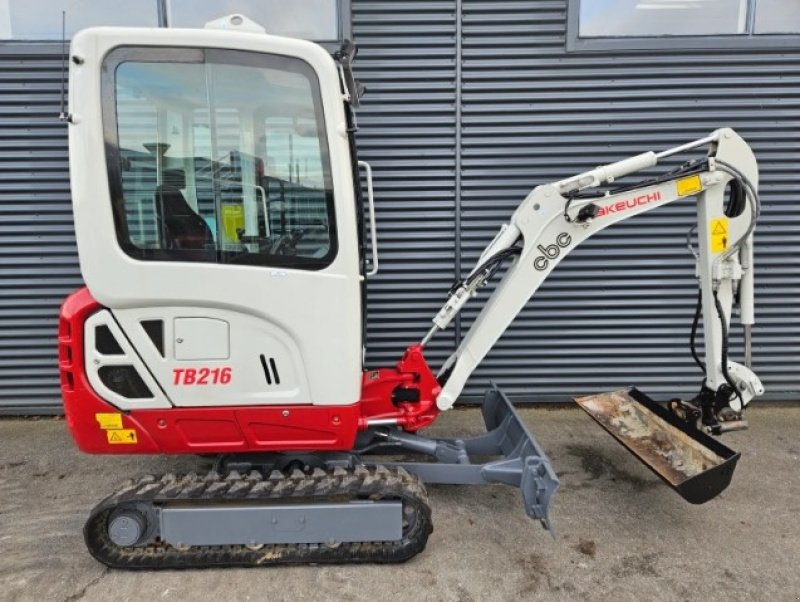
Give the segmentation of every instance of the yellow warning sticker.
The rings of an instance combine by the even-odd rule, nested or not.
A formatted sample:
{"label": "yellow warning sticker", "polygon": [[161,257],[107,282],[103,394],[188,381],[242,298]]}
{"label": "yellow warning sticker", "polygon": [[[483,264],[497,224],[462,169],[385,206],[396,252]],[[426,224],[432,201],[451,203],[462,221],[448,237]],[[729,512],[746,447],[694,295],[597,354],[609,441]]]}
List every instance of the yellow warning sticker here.
{"label": "yellow warning sticker", "polygon": [[244,210],[242,205],[222,204],[222,223],[224,236],[227,242],[238,243],[239,239],[238,230],[245,228],[245,221]]}
{"label": "yellow warning sticker", "polygon": [[677,180],[677,194],[681,197],[696,194],[702,191],[702,183],[699,175],[696,175]]}
{"label": "yellow warning sticker", "polygon": [[118,413],[96,413],[95,417],[101,429],[105,430],[114,429],[122,429],[123,425],[122,419],[122,415]]}
{"label": "yellow warning sticker", "polygon": [[728,218],[719,218],[711,221],[710,226],[710,245],[712,253],[718,253],[726,251],[729,246],[729,222]]}
{"label": "yellow warning sticker", "polygon": [[136,431],[133,429],[118,429],[116,430],[106,430],[108,444],[136,444],[138,440]]}

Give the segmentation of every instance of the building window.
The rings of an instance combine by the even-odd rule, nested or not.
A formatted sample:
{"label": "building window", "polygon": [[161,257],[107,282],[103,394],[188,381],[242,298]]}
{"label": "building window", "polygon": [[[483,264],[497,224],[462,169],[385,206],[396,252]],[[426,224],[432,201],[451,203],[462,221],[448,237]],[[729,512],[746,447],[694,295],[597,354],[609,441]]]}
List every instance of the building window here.
{"label": "building window", "polygon": [[316,269],[329,265],[336,254],[333,188],[319,85],[314,70],[301,59],[228,50],[156,48],[150,49],[119,48],[110,53],[104,63],[104,124],[106,132],[110,186],[118,240],[125,253],[142,260],[185,261]]}
{"label": "building window", "polygon": [[755,13],[753,32],[757,34],[767,34],[796,33],[800,32],[800,2],[783,0],[758,0]]}
{"label": "building window", "polygon": [[800,2],[781,0],[569,0],[568,50],[593,49],[643,49],[675,47],[676,37],[681,39],[681,48],[773,45],[780,45],[783,40],[779,39],[782,33],[786,37],[800,33]]}
{"label": "building window", "polygon": [[203,27],[205,23],[229,14],[238,13],[245,15],[265,28],[268,33],[317,41],[334,41],[342,39],[342,29],[339,16],[339,2],[335,0],[262,0],[167,0],[167,22],[170,27]]}
{"label": "building window", "polygon": [[82,29],[98,25],[158,27],[158,0],[0,0],[0,40],[52,41],[62,39],[62,12],[65,16],[66,37],[71,38],[73,34]]}
{"label": "building window", "polygon": [[0,0],[0,41],[56,41],[62,39],[62,14],[65,14],[65,32],[67,40],[82,29],[94,26],[105,26],[202,28],[206,23],[233,13],[240,13],[260,24],[271,34],[308,39],[319,43],[332,50],[343,40],[351,37],[350,0],[77,0]]}

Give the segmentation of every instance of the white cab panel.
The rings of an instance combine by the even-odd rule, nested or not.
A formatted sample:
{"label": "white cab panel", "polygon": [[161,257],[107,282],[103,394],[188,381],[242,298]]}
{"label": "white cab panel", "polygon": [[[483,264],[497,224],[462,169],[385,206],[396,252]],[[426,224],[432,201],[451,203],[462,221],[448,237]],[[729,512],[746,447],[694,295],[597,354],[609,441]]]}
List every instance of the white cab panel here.
{"label": "white cab panel", "polygon": [[[115,317],[171,401],[176,406],[218,406],[286,404],[308,404],[312,393],[305,373],[302,354],[291,335],[272,322],[245,314],[227,310],[186,307],[156,308],[115,310]],[[181,359],[183,353],[182,344],[177,342],[193,323],[202,325],[215,322],[226,325],[230,341],[228,357],[215,359]],[[142,325],[142,321],[162,320],[163,325],[164,352],[163,356]],[[178,326],[183,329],[179,335]]]}
{"label": "white cab panel", "polygon": [[[95,28],[78,33],[72,41],[70,67],[70,170],[76,232],[82,275],[92,295],[103,305],[110,308],[174,404],[188,406],[306,403],[325,405],[353,404],[359,399],[361,370],[361,310],[358,241],[351,165],[344,110],[337,67],[326,51],[313,43],[258,33],[212,30],[122,28]],[[312,67],[318,79],[327,145],[323,151],[330,163],[335,211],[337,251],[329,265],[319,269],[135,259],[123,250],[117,240],[108,173],[101,88],[103,58],[118,47],[154,48],[229,49],[299,58]],[[207,322],[208,349],[195,337],[187,351],[175,354],[176,319],[199,318],[229,323],[229,358],[222,359],[221,330]],[[174,369],[212,367],[232,367],[232,383],[203,386],[174,385]],[[161,356],[138,322],[147,316],[164,320],[167,358]],[[280,374],[280,384],[267,388],[259,357],[274,358]],[[246,214],[265,199],[262,191],[248,190],[244,199]],[[193,184],[188,173],[184,195]]]}

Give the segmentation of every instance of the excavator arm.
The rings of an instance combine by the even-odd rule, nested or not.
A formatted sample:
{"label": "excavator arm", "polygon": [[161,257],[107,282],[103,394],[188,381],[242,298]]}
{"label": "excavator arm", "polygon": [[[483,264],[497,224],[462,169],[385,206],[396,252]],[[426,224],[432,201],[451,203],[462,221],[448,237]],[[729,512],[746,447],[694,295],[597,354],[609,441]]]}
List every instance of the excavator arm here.
{"label": "excavator arm", "polygon": [[[741,410],[756,396],[763,394],[763,385],[749,367],[750,328],[754,322],[753,267],[753,231],[759,212],[757,162],[748,144],[730,128],[717,130],[707,137],[660,153],[648,152],[556,182],[536,187],[519,206],[508,224],[503,225],[468,276],[454,288],[423,341],[424,346],[438,330],[445,329],[470,298],[474,297],[505,259],[512,262],[457,349],[443,365],[438,375],[443,387],[435,402],[441,411],[451,407],[460,394],[468,378],[558,263],[584,240],[614,224],[672,202],[694,203],[697,208],[697,222],[688,235],[690,251],[696,256],[699,291],[698,310],[702,309],[705,358],[700,361],[693,344],[692,352],[706,376],[695,402],[702,407],[702,421],[708,431],[717,434],[725,429],[721,418],[741,426]],[[599,190],[621,178],[654,166],[664,158],[707,145],[709,153],[704,160],[690,162],[664,175],[628,186]],[[733,306],[738,306],[740,319],[745,328],[747,357],[744,365],[729,360],[727,344]],[[691,235],[696,231],[697,243],[692,245]]]}

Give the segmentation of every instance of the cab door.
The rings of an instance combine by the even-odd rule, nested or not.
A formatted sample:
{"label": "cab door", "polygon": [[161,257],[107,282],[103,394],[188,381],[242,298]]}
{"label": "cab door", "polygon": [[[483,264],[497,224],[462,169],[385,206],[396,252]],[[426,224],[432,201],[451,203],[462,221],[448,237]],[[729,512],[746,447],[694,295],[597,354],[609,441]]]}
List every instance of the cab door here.
{"label": "cab door", "polygon": [[[361,350],[360,280],[353,178],[344,107],[337,67],[326,51],[313,43],[268,35],[238,16],[206,30],[103,28],[84,30],[72,39],[70,70],[70,163],[75,225],[82,273],[91,294],[101,303],[141,362],[169,403],[176,406],[222,406],[278,404],[342,405],[356,403],[360,394]],[[151,407],[148,399],[123,399],[114,400],[123,409]],[[93,369],[102,368],[104,354],[93,354]]]}

